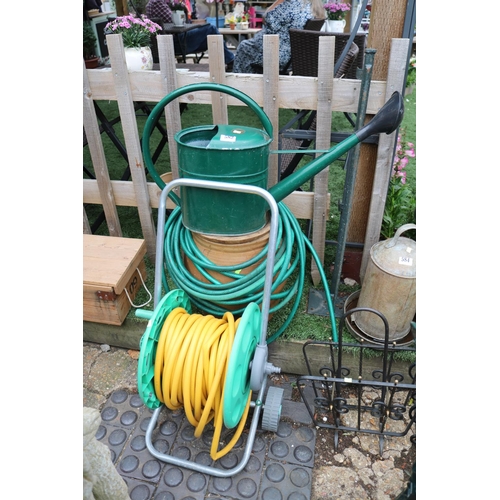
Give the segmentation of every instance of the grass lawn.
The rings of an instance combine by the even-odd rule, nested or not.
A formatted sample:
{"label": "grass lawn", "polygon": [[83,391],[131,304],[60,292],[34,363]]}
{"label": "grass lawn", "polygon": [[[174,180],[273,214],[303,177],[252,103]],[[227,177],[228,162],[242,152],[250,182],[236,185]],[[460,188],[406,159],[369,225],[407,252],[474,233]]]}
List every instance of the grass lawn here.
{"label": "grass lawn", "polygon": [[[308,290],[311,285],[308,273],[311,258],[309,254],[307,259],[304,291],[297,312],[282,337],[299,340],[310,338],[318,340],[331,340],[331,324],[329,318],[306,314],[307,308]],[[343,161],[338,160],[330,166],[329,189],[331,196],[331,206],[330,219],[327,223],[327,240],[337,240],[339,214],[338,203],[342,197],[344,178]],[[411,94],[405,97],[405,114],[400,130],[405,132],[406,140],[416,144],[416,87]],[[127,166],[126,160],[121,156],[108,137],[103,134],[103,141],[111,179],[116,180],[121,178]],[[191,105],[181,116],[182,128],[211,124],[211,107],[204,105]],[[118,207],[124,237],[143,238],[136,207]],[[229,107],[229,124],[243,125],[261,128],[260,120],[252,111],[245,107]],[[269,323],[270,334],[277,330],[285,320],[290,311],[290,306],[286,306],[273,316]],[[416,196],[416,159],[411,157],[407,167],[407,185]],[[333,113],[333,131],[353,131],[342,113]],[[170,171],[168,148],[168,144],[156,164],[156,169],[160,174]],[[103,112],[110,118],[118,115],[117,102],[99,102]],[[334,260],[334,247],[327,245],[324,268],[328,278],[331,278],[328,271]],[[102,210],[100,205],[87,205],[86,210],[91,224]],[[147,286],[152,291],[154,287],[154,269],[152,263],[147,259],[148,270]],[[280,127],[288,122],[294,114],[292,110],[280,110]],[[93,170],[88,147],[84,147],[83,164],[91,173]],[[161,137],[155,129],[151,137],[151,151],[153,152]],[[147,118],[138,112],[138,127],[140,134]],[[145,292],[141,292],[136,299],[135,303],[141,303],[148,299]],[[104,222],[95,233],[105,235],[109,234]],[[123,141],[123,134],[118,123],[114,128],[119,138]],[[356,289],[341,285],[340,291],[350,293]],[[133,309],[129,315],[130,320],[134,318]]]}

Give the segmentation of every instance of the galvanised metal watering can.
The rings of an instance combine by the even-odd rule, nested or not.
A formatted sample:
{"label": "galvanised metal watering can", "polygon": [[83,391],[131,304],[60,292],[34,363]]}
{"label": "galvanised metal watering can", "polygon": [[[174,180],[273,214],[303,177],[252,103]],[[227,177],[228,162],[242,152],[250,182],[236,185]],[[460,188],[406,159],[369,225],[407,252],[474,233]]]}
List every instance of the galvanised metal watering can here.
{"label": "galvanised metal watering can", "polygon": [[[146,167],[161,190],[165,187],[165,183],[158,174],[153,164],[149,145],[151,133],[164,107],[175,99],[187,93],[205,90],[225,93],[240,100],[254,111],[262,123],[264,130],[249,127],[230,125],[206,125],[182,130],[174,136],[178,147],[179,177],[252,185],[267,189],[269,147],[273,136],[273,127],[268,117],[254,100],[242,92],[226,85],[213,83],[201,83],[182,87],[168,94],[154,107],[146,122],[143,134],[143,153]],[[237,235],[250,233],[261,229],[266,223],[267,206],[261,198],[252,195],[189,187],[181,187],[180,198],[171,191],[168,196],[181,208],[183,225],[190,230],[204,234]],[[368,124],[268,190],[277,202],[281,201],[348,151],[371,135],[381,133],[391,134],[400,124],[404,114],[403,98],[399,92],[395,92]]]}

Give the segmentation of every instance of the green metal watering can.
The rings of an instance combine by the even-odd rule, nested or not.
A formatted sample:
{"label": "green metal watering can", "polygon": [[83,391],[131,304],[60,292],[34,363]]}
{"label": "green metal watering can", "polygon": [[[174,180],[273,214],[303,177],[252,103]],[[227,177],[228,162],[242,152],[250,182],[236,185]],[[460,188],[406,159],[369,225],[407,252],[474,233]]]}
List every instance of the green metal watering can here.
{"label": "green metal watering can", "polygon": [[[269,147],[273,136],[273,127],[268,117],[254,100],[242,92],[226,85],[213,83],[201,83],[182,87],[168,94],[154,107],[146,122],[143,134],[143,153],[146,167],[160,189],[165,188],[165,183],[158,174],[154,166],[149,145],[151,133],[164,107],[175,99],[187,93],[204,90],[224,93],[239,99],[256,113],[265,130],[249,127],[230,125],[211,125],[187,128],[174,135],[178,147],[179,177],[252,185],[267,189]],[[204,234],[235,235],[247,234],[261,229],[266,223],[267,204],[260,198],[252,195],[189,187],[181,187],[180,198],[171,191],[168,196],[181,208],[183,225],[190,230]],[[367,125],[268,190],[278,203],[349,150],[371,135],[383,132],[389,134],[396,130],[402,120],[404,113],[403,97],[396,91]]]}

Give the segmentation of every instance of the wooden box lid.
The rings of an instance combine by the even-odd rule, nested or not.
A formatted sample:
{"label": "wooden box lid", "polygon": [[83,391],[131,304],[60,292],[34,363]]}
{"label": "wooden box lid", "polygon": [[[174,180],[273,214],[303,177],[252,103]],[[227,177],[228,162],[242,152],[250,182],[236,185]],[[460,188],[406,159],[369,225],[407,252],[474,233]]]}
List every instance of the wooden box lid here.
{"label": "wooden box lid", "polygon": [[145,240],[139,239],[83,234],[83,286],[97,287],[103,291],[114,291],[117,295],[121,294],[146,253],[146,247]]}

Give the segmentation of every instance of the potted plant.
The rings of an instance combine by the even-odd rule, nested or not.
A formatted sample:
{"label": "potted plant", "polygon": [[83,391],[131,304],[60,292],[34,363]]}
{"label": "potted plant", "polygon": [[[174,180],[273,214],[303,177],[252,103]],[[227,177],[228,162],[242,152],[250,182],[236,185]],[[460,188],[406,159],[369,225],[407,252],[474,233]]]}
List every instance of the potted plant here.
{"label": "potted plant", "polygon": [[85,62],[86,68],[97,68],[99,60],[95,52],[95,46],[97,39],[93,30],[89,22],[84,21],[83,26],[83,55]]}
{"label": "potted plant", "polygon": [[237,24],[237,28],[243,30],[248,29],[249,25],[249,14],[245,12],[243,12],[236,18]]}
{"label": "potted plant", "polygon": [[151,36],[155,36],[158,32],[162,30],[162,27],[144,16],[138,17],[129,15],[118,17],[107,23],[104,30],[105,34],[121,34],[125,51],[125,56],[128,68],[132,70],[140,70],[152,69],[153,65],[153,59],[151,49]]}
{"label": "potted plant", "polygon": [[327,2],[324,6],[327,15],[326,24],[326,31],[332,32],[343,33],[346,22],[345,20],[346,12],[350,11],[351,5],[347,3],[339,2]]}
{"label": "potted plant", "polygon": [[228,23],[231,30],[232,30],[236,29],[236,25],[237,21],[235,16],[232,14],[226,18],[227,23]]}

